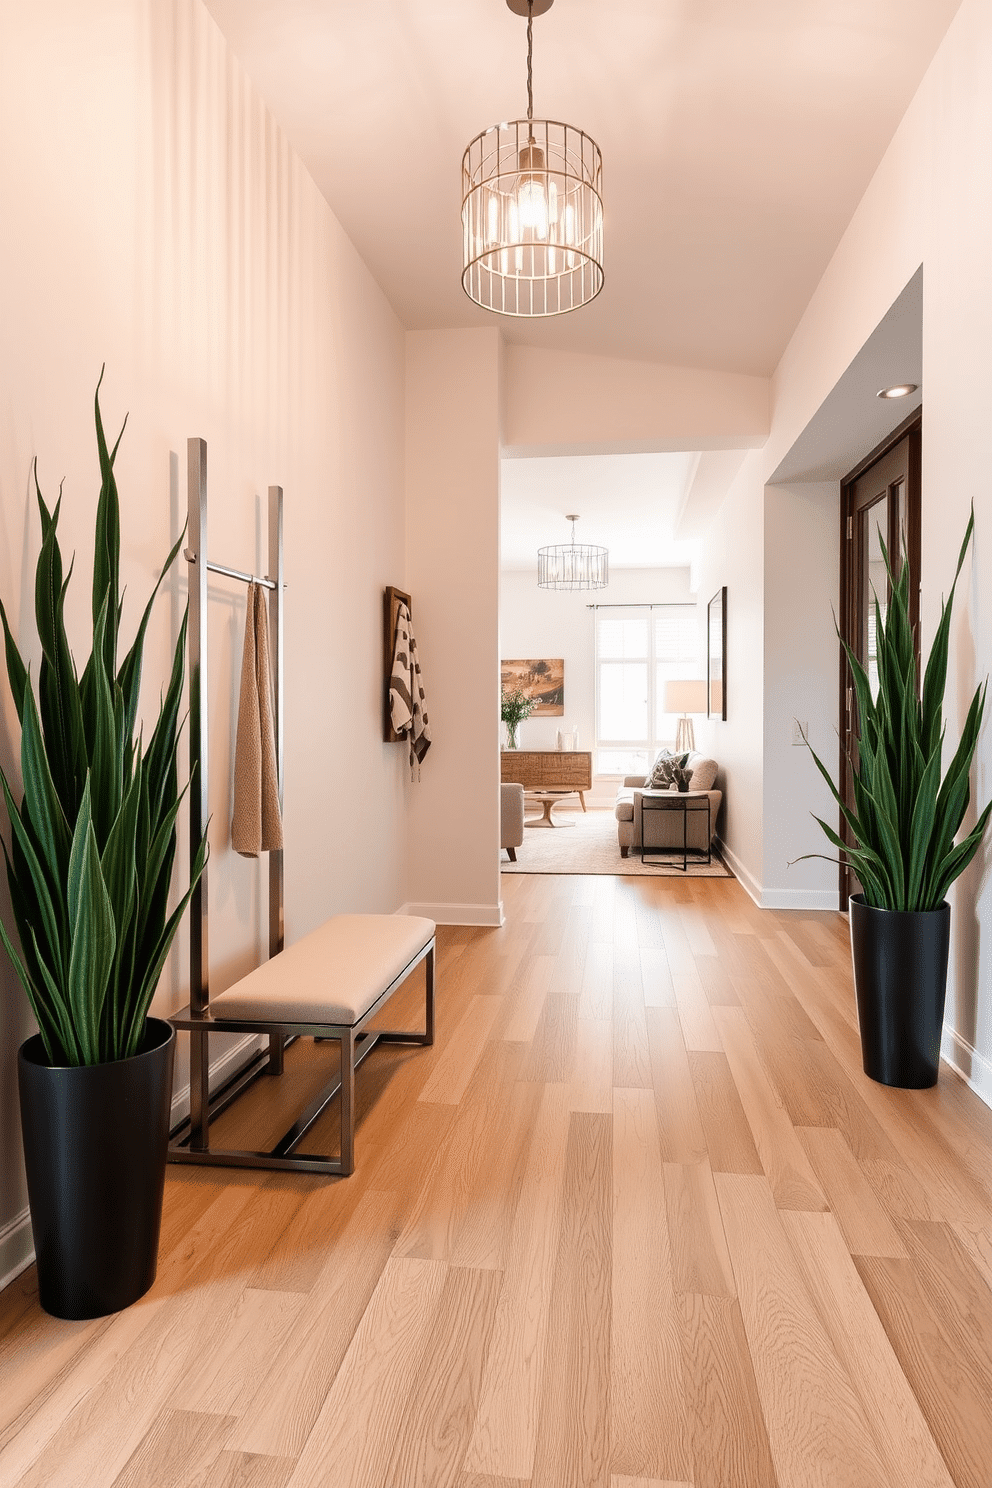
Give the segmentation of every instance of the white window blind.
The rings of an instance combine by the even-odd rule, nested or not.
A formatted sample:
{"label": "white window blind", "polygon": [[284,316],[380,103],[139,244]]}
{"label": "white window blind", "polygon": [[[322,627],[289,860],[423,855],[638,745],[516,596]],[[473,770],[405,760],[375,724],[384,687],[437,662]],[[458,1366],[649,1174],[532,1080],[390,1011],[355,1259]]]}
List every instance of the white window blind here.
{"label": "white window blind", "polygon": [[700,638],[696,605],[601,607],[595,611],[596,677],[597,773],[611,775],[646,772],[660,748],[673,745],[678,717],[664,712],[664,684],[669,680],[691,678],[699,674]]}

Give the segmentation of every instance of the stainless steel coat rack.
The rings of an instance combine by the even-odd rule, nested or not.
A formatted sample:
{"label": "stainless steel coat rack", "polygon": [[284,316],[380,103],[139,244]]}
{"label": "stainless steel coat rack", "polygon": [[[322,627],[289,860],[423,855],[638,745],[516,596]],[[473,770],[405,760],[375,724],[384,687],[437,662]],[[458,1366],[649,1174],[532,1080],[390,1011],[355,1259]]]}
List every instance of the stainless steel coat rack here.
{"label": "stainless steel coat rack", "polygon": [[[183,552],[189,566],[188,647],[190,754],[189,822],[191,866],[209,818],[207,577],[210,572],[245,583],[257,582],[272,592],[268,608],[271,671],[274,685],[274,726],[280,810],[283,804],[284,770],[284,601],[283,488],[277,485],[268,487],[268,575],[259,577],[211,560],[207,555],[207,447],[203,438],[188,439],[188,545]],[[195,1161],[207,1145],[208,1123],[264,1068],[274,1074],[281,1073],[284,1038],[278,1034],[269,1035],[269,1050],[261,1051],[211,1100],[209,1093],[209,1026],[209,1012],[208,871],[205,867],[190,901],[190,1002],[171,1022],[190,1032],[190,1115],[170,1142],[170,1161]],[[268,852],[268,956],[279,954],[284,944],[284,858],[282,849]]]}

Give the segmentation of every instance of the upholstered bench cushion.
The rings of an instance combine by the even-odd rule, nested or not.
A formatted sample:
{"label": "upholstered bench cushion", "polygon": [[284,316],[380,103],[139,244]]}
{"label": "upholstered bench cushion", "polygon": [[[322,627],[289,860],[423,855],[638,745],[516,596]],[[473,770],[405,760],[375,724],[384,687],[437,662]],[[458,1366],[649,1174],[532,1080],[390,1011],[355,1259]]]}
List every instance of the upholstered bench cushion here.
{"label": "upholstered bench cushion", "polygon": [[432,939],[436,924],[427,918],[399,915],[349,914],[336,916],[247,975],[231,988],[210,998],[210,1011],[219,1018],[282,1022],[317,1023],[349,1025],[358,1022],[389,985]]}

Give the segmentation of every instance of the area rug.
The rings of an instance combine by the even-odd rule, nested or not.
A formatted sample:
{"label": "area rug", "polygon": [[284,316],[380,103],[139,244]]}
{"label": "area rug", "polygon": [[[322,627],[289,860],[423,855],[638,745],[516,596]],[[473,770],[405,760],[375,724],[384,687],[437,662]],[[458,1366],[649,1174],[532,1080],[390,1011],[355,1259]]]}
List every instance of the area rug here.
{"label": "area rug", "polygon": [[538,874],[573,874],[639,876],[710,877],[727,878],[733,876],[715,854],[710,865],[690,858],[687,872],[683,875],[681,855],[669,864],[642,864],[639,849],[631,849],[627,858],[621,858],[617,836],[617,824],[612,810],[569,811],[557,806],[554,811],[555,819],[574,824],[552,829],[525,826],[523,844],[516,849],[517,859],[515,863],[508,861],[505,852],[501,854],[501,871],[505,873]]}

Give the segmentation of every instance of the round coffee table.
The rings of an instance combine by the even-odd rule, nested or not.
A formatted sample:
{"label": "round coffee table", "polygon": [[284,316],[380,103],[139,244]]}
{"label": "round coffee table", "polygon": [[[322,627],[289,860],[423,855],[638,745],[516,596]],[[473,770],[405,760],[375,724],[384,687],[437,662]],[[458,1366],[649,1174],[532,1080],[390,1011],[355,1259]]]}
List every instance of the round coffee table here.
{"label": "round coffee table", "polygon": [[564,798],[577,792],[570,790],[560,790],[548,791],[526,790],[525,795],[525,801],[535,801],[543,804],[543,816],[539,818],[532,818],[525,821],[525,827],[548,828],[573,827],[576,823],[569,821],[556,820],[552,818],[552,808]]}

